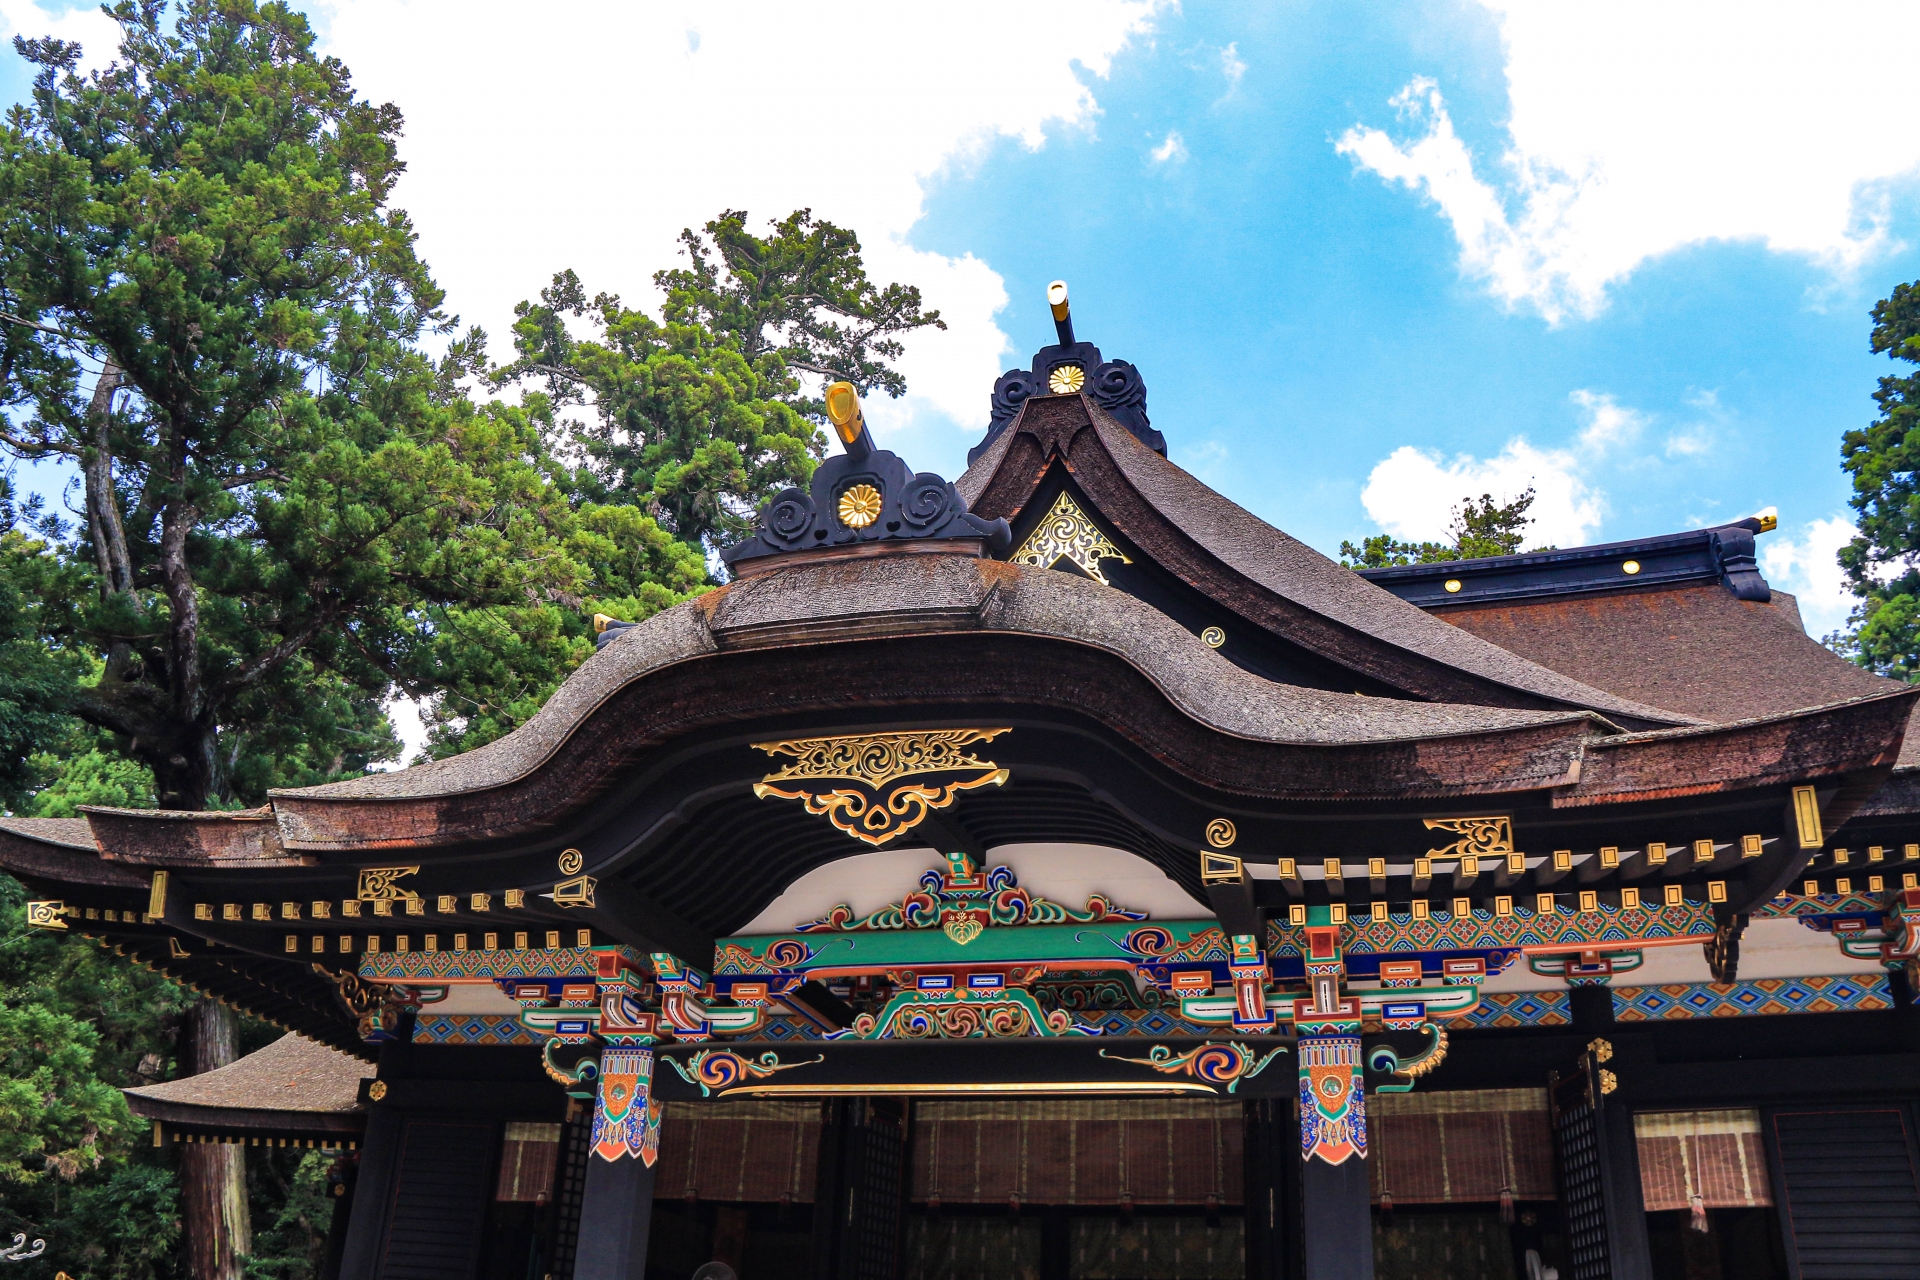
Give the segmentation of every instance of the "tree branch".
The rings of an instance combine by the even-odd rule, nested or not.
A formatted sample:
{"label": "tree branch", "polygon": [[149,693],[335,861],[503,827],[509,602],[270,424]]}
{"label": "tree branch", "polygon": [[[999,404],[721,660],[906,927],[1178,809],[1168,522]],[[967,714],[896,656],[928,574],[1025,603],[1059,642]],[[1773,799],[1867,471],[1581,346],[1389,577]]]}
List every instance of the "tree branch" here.
{"label": "tree branch", "polygon": [[34,441],[25,439],[4,431],[0,431],[0,443],[24,453],[35,454],[54,452],[70,456],[79,457],[83,451],[80,447],[60,444],[49,441]]}
{"label": "tree branch", "polygon": [[5,312],[0,310],[0,320],[31,329],[72,342],[84,345],[88,344],[93,340],[77,335]]}

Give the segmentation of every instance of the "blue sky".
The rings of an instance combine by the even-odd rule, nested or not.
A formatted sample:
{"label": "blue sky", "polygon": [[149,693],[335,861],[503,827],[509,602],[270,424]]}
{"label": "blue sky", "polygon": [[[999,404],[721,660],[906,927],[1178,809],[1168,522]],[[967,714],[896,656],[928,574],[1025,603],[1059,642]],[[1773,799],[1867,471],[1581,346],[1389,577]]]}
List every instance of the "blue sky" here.
{"label": "blue sky", "polygon": [[[1173,458],[1261,516],[1324,550],[1378,531],[1433,537],[1461,496],[1538,486],[1543,533],[1562,545],[1667,532],[1779,507],[1782,528],[1762,542],[1775,583],[1800,593],[1816,635],[1845,617],[1831,558],[1847,514],[1839,435],[1872,419],[1874,380],[1894,367],[1867,351],[1868,309],[1896,283],[1920,276],[1919,143],[1903,136],[1900,10],[1732,9],[1570,5],[1505,12],[1477,5],[971,5],[939,13],[856,5],[765,10],[575,5],[543,10],[477,3],[457,29],[434,3],[342,0],[313,10],[317,26],[371,96],[396,101],[408,118],[406,204],[456,311],[503,334],[511,307],[562,266],[637,300],[672,253],[672,232],[730,206],[771,217],[803,204],[861,232],[876,275],[919,283],[953,326],[913,346],[908,399],[871,408],[883,438],[917,466],[956,475],[984,426],[992,377],[1052,339],[1042,292],[1055,277],[1070,281],[1079,336],[1140,367]],[[99,39],[97,17],[4,0],[0,18]],[[0,91],[18,97],[25,79],[7,54]]]}

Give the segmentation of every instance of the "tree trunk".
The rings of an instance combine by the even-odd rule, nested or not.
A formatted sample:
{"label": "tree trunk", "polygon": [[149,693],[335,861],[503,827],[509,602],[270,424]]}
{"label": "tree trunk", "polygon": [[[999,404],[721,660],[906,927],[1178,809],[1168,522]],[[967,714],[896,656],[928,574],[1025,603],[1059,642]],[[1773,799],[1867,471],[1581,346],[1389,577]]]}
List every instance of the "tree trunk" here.
{"label": "tree trunk", "polygon": [[134,584],[130,556],[113,481],[113,459],[111,433],[111,414],[114,395],[128,383],[122,370],[109,359],[97,379],[88,410],[86,449],[81,456],[89,530],[101,576],[102,596],[131,592]]}
{"label": "tree trunk", "polygon": [[[246,1189],[244,1148],[236,1144],[196,1143],[183,1146],[180,1170],[190,1276],[195,1280],[243,1280],[243,1258],[251,1252],[251,1231]],[[230,1063],[237,1058],[237,1023],[231,1010],[211,999],[203,999],[189,1012],[186,1061],[190,1074],[199,1074]]]}

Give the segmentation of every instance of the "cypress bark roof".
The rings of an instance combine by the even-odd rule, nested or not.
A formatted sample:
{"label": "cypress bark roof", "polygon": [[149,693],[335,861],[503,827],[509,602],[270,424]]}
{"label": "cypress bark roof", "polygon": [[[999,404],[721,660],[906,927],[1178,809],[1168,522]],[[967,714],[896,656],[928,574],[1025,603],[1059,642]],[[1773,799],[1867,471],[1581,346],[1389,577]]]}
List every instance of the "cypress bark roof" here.
{"label": "cypress bark roof", "polygon": [[332,1132],[342,1127],[359,1129],[364,1117],[357,1098],[361,1082],[375,1074],[375,1066],[296,1034],[289,1034],[267,1046],[213,1071],[167,1082],[123,1090],[136,1114],[176,1124],[197,1124],[232,1127],[237,1124],[279,1130],[316,1127]]}
{"label": "cypress bark roof", "polygon": [[1056,461],[1064,463],[1101,517],[1153,559],[1247,619],[1323,657],[1418,696],[1448,702],[1591,709],[1639,728],[1689,723],[1692,717],[1582,683],[1439,621],[1253,515],[1149,448],[1081,395],[1028,400],[1019,417],[955,484],[981,515],[1018,521]]}
{"label": "cypress bark roof", "polygon": [[1804,633],[1793,598],[1777,591],[1770,603],[1742,600],[1717,582],[1621,590],[1604,594],[1509,601],[1436,609],[1435,616],[1483,639],[1587,683],[1639,700],[1719,723],[1787,712],[1897,690],[1900,684],[1870,674],[1827,649]]}

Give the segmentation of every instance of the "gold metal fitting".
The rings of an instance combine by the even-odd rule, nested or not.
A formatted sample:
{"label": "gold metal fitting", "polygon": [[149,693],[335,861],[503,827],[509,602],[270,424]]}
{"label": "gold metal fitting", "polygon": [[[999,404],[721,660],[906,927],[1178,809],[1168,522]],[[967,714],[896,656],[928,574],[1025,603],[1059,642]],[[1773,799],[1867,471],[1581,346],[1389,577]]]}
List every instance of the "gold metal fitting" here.
{"label": "gold metal fitting", "polygon": [[1069,314],[1068,286],[1065,281],[1056,280],[1048,285],[1047,296],[1053,320],[1057,322],[1066,319]]}
{"label": "gold metal fitting", "polygon": [[596,634],[604,633],[609,626],[617,624],[623,621],[603,613],[596,613],[593,618],[593,627]]}
{"label": "gold metal fitting", "polygon": [[844,444],[850,445],[859,437],[864,426],[863,416],[857,391],[850,382],[840,381],[832,384],[826,389],[825,396],[826,413]]}
{"label": "gold metal fitting", "polygon": [[1778,525],[1778,515],[1776,507],[1770,506],[1754,514],[1754,518],[1758,520],[1760,527],[1759,531],[1763,533],[1775,530]]}

